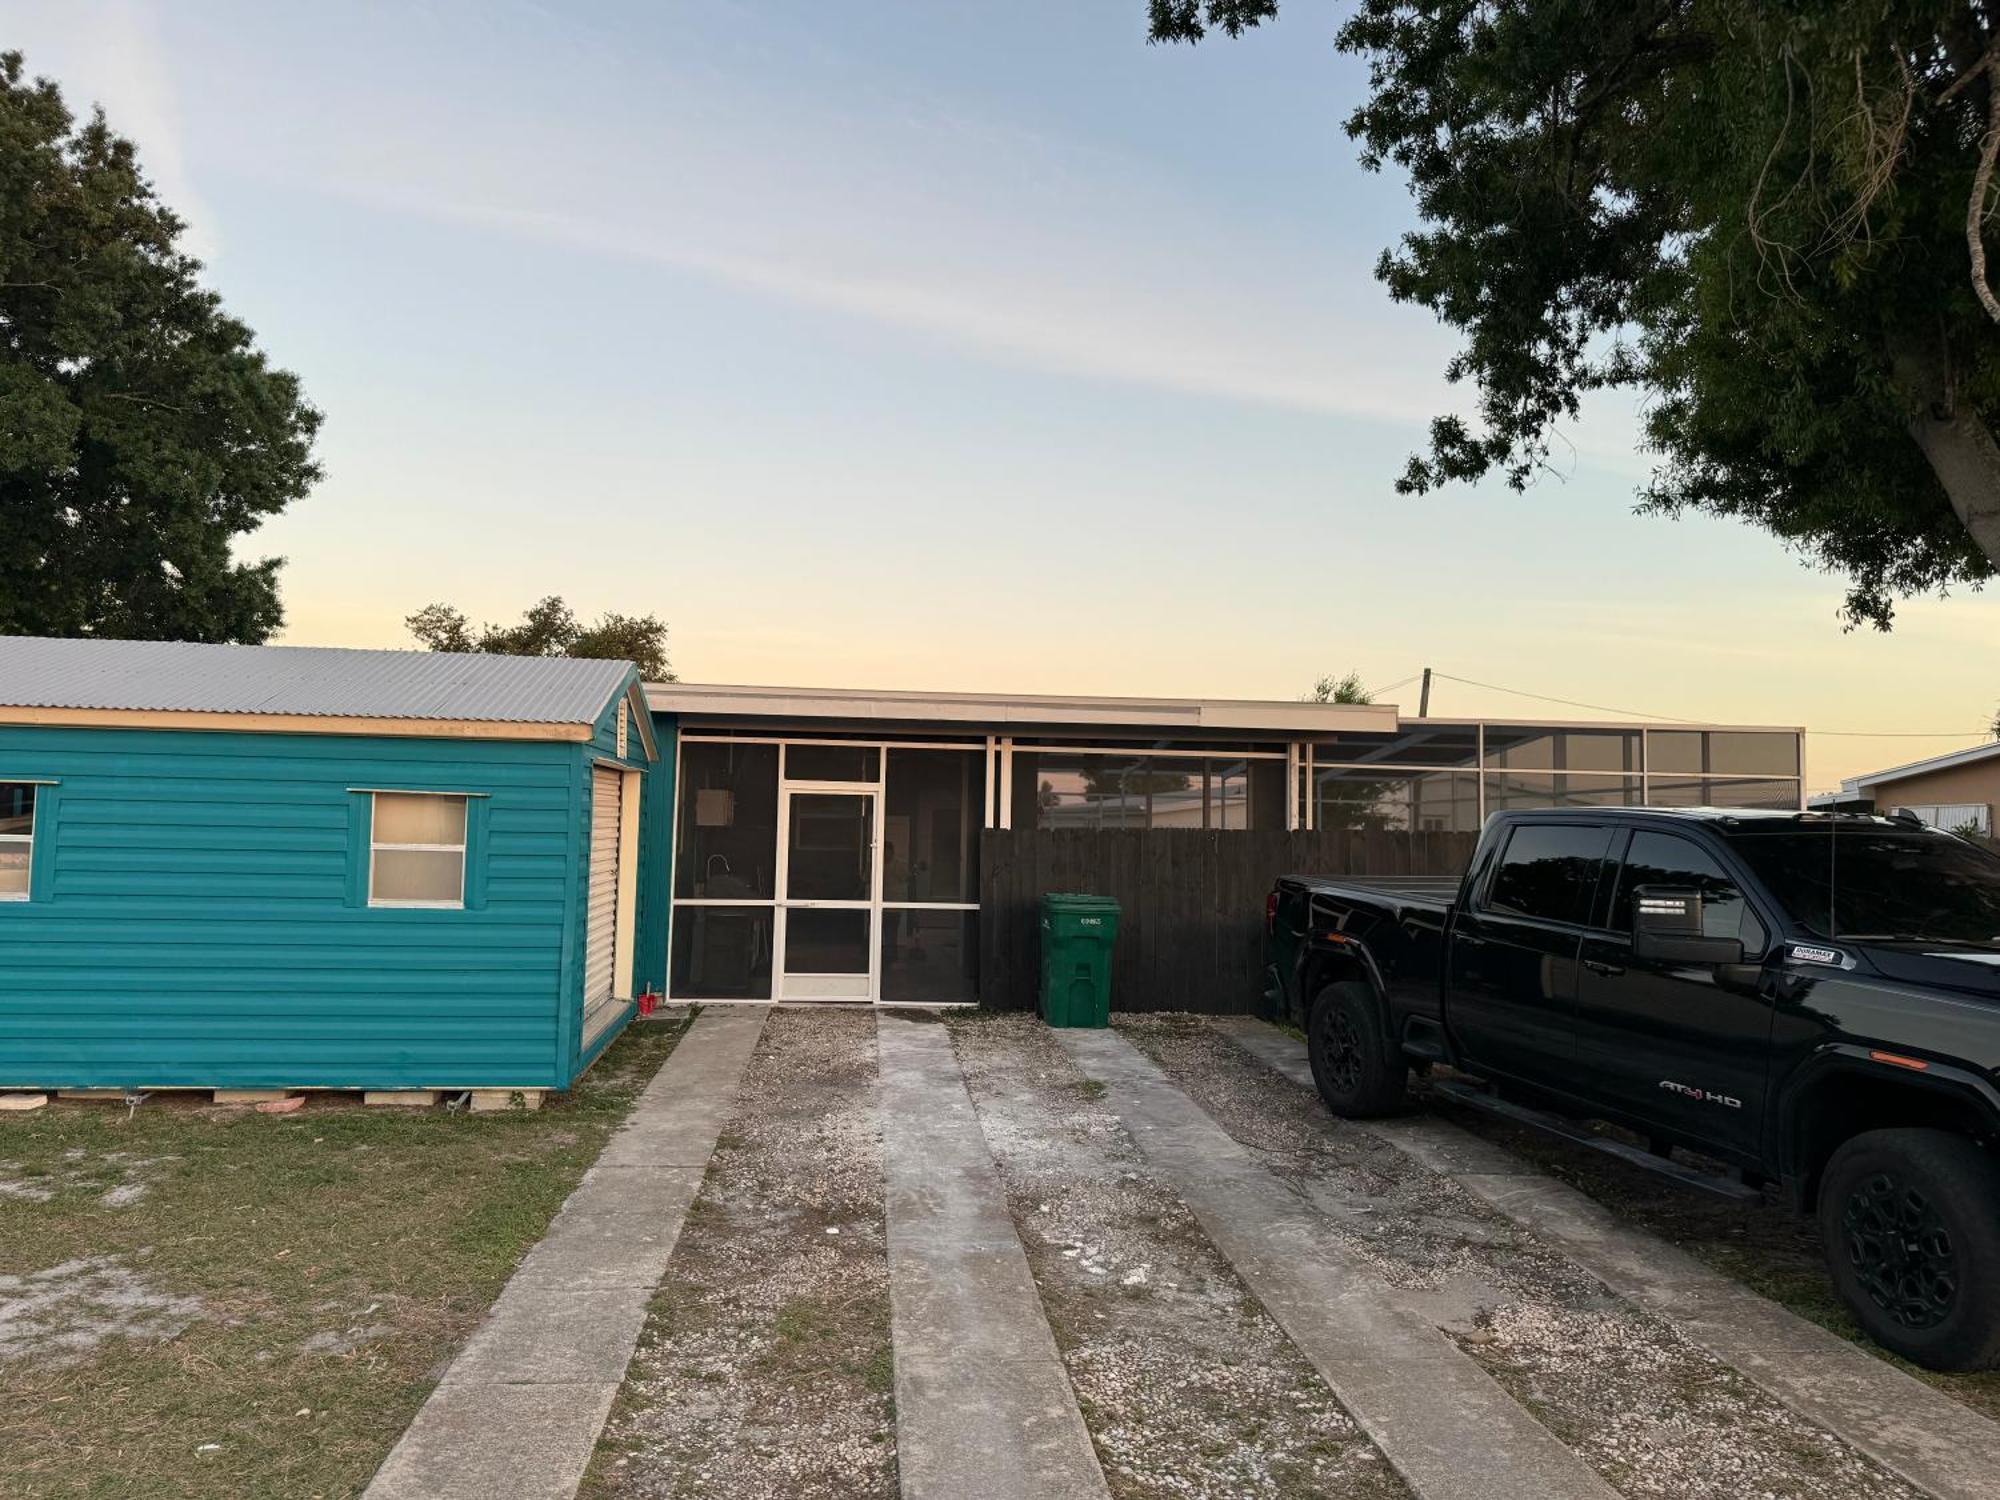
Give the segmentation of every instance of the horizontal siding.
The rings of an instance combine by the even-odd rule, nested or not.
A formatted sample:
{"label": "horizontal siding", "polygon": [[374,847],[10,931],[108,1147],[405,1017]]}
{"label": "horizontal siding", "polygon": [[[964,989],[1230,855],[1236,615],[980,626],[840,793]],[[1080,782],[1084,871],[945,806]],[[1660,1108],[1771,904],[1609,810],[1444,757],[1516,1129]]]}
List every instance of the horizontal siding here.
{"label": "horizontal siding", "polygon": [[[571,795],[578,746],[555,742],[417,740],[126,730],[0,728],[0,775],[55,779],[36,830],[34,902],[0,905],[0,1086],[412,1087],[561,1085],[564,907],[574,876]],[[369,909],[353,849],[352,789],[398,787],[481,793],[473,887],[484,899],[464,911]]]}

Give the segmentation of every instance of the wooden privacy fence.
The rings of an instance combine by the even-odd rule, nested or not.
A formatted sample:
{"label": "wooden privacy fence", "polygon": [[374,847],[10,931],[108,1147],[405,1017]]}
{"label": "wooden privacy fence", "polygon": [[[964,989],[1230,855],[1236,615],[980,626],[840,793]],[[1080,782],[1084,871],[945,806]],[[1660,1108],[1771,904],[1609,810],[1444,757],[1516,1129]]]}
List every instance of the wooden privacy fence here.
{"label": "wooden privacy fence", "polygon": [[1113,1008],[1254,1014],[1262,1000],[1264,898],[1280,874],[1455,877],[1463,870],[1478,836],[1473,833],[1368,831],[1294,832],[1155,830],[1015,830],[985,830],[980,855],[979,995],[986,1006],[1021,1009],[1036,1004],[1039,981],[1039,901],[1046,892],[1082,892],[1116,898],[1122,907],[1121,929],[1112,961]]}

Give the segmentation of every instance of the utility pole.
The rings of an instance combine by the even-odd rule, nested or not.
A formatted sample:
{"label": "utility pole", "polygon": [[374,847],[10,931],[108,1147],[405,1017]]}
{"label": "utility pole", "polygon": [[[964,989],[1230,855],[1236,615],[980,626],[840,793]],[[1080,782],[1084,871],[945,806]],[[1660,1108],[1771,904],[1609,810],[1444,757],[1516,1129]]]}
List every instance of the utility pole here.
{"label": "utility pole", "polygon": [[1428,666],[1423,669],[1420,693],[1419,713],[1418,717],[1428,717],[1432,677],[1432,669]]}

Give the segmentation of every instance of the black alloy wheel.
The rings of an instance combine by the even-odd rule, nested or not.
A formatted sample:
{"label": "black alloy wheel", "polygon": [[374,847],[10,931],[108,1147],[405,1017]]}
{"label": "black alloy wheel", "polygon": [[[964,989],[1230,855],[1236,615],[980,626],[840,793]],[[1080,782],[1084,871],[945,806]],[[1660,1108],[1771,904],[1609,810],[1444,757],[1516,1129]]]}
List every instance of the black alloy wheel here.
{"label": "black alloy wheel", "polygon": [[1937,1326],[1949,1315],[1959,1284],[1959,1270],[1950,1231],[1929,1195],[1897,1173],[1879,1170],[1858,1181],[1849,1192],[1841,1216],[1855,1281],[1875,1304],[1901,1327],[1920,1331]]}

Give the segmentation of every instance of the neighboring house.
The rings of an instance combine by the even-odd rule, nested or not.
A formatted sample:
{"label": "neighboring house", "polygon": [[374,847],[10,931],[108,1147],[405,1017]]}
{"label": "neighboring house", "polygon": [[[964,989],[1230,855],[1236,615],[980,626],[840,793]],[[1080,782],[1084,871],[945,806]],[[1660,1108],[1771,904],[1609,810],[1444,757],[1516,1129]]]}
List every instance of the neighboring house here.
{"label": "neighboring house", "polygon": [[630,663],[428,653],[0,637],[0,1087],[565,1088],[631,1016],[635,991],[663,984],[672,760],[661,760],[643,687]]}
{"label": "neighboring house", "polygon": [[2000,804],[2000,740],[1845,780],[1837,799],[1814,798],[1815,805],[1835,799],[1843,806],[1870,806],[1881,813],[1910,810],[1927,825],[1954,832],[1970,832],[1990,838],[1993,832],[1995,807]]}

